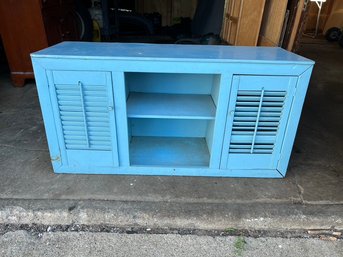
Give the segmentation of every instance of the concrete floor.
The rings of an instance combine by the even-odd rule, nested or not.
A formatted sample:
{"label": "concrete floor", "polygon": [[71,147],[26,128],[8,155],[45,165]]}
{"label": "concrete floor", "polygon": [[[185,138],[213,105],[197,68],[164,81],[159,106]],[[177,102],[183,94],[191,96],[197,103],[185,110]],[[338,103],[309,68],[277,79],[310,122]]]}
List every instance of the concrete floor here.
{"label": "concrete floor", "polygon": [[85,232],[77,233],[65,233],[61,232],[43,233],[39,236],[35,236],[25,231],[18,231],[14,232],[10,232],[0,237],[0,255],[3,257],[26,257],[30,256],[53,257],[58,257],[62,256],[67,257],[92,257],[96,256],[101,257],[124,257],[133,256],[156,257],[242,257],[311,257],[321,257],[325,256],[336,257],[342,257],[343,241],[325,241],[317,239],[281,238],[258,238],[224,237],[196,236],[186,235],[159,235],[147,234],[143,235],[139,234],[133,235],[105,233],[89,233]]}
{"label": "concrete floor", "polygon": [[[300,54],[316,61],[315,67],[306,100],[287,175],[285,179],[262,179],[183,177],[139,176],[95,175],[72,175],[54,174],[51,167],[42,118],[34,82],[28,84],[23,88],[13,88],[6,73],[0,74],[0,198],[3,202],[3,208],[11,200],[22,201],[26,200],[45,201],[98,201],[109,200],[113,202],[154,204],[157,209],[159,204],[172,203],[180,204],[179,211],[191,204],[199,204],[204,207],[213,204],[220,204],[227,207],[231,204],[265,204],[269,206],[289,206],[284,208],[315,206],[326,209],[324,206],[334,206],[343,211],[343,118],[343,49],[336,44],[329,44],[323,41],[317,41],[313,44],[306,44],[301,47]],[[244,212],[238,211],[237,216],[244,216]],[[343,225],[343,221],[336,219],[337,224]]]}

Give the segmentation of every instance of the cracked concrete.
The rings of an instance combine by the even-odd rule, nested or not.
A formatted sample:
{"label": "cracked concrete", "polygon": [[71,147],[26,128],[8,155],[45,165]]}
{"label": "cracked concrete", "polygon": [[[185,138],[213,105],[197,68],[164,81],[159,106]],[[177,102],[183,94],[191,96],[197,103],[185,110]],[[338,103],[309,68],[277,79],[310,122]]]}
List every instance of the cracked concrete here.
{"label": "cracked concrete", "polygon": [[[321,43],[317,45],[306,44],[301,49],[301,54],[316,61],[316,65],[312,77],[286,178],[282,179],[258,179],[191,177],[127,176],[103,175],[72,175],[54,174],[51,167],[43,123],[39,106],[35,84],[31,82],[23,88],[12,88],[7,73],[0,74],[0,222],[33,222],[37,220],[46,224],[53,222],[104,222],[129,225],[131,224],[165,226],[172,224],[183,227],[214,227],[219,228],[225,226],[278,227],[342,227],[343,199],[342,189],[343,183],[343,103],[343,74],[340,69],[343,65],[342,50],[335,44]],[[72,206],[76,206],[74,211],[68,211]],[[48,203],[55,203],[55,207]]]}
{"label": "cracked concrete", "polygon": [[267,257],[297,256],[308,257],[324,256],[341,257],[342,253],[343,241],[331,242],[314,239],[260,238],[226,237],[195,236],[187,235],[147,235],[137,234],[133,235],[121,234],[99,233],[65,233],[61,232],[51,233],[43,233],[38,237],[33,236],[24,231],[11,232],[0,238],[0,254],[5,257],[10,256],[71,256],[81,256],[85,257],[92,256],[152,256],[165,257],[178,256],[191,257],[200,256],[237,257],[241,256],[250,257],[262,256]]}

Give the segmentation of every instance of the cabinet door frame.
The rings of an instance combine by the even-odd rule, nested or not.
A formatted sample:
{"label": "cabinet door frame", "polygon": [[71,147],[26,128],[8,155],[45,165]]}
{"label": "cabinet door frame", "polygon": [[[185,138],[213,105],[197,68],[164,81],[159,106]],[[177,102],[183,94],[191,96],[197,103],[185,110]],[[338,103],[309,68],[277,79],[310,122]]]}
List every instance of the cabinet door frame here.
{"label": "cabinet door frame", "polygon": [[[49,98],[50,98],[52,112],[51,113],[55,127],[60,155],[60,160],[61,166],[57,167],[54,167],[54,171],[62,173],[64,172],[85,173],[90,173],[93,169],[93,173],[103,172],[106,173],[110,173],[112,168],[119,166],[119,155],[117,137],[114,99],[113,94],[113,89],[112,76],[110,71],[81,71],[59,70],[47,70],[46,72],[48,83]],[[89,149],[74,149],[68,150],[65,145],[61,120],[57,99],[54,76],[53,77],[53,72],[72,73],[78,74],[78,76],[85,75],[88,73],[98,73],[105,76],[105,81],[104,85],[107,91],[109,128],[111,137],[111,150]],[[83,163],[82,160],[89,160],[89,163]],[[102,165],[97,166],[98,161]],[[81,77],[79,81],[83,81]]]}
{"label": "cabinet door frame", "polygon": [[[255,170],[277,170],[279,160],[283,151],[285,135],[286,135],[289,124],[289,120],[291,112],[298,81],[298,76],[258,75],[260,76],[252,75],[233,75],[231,89],[229,106],[227,112],[222,154],[220,168],[223,170],[251,170],[252,173]],[[249,158],[249,154],[237,154],[233,155],[238,159],[236,161],[244,162],[241,167],[234,165],[229,166],[229,161],[230,155],[229,151],[231,139],[231,135],[233,124],[233,120],[235,112],[237,94],[239,90],[259,90],[262,88],[263,80],[268,80],[275,81],[282,78],[288,80],[288,85],[286,86],[285,80],[282,86],[278,87],[266,84],[263,88],[270,91],[287,91],[287,97],[284,103],[284,111],[281,118],[282,122],[278,128],[274,145],[274,149],[272,154],[255,154]],[[247,80],[244,82],[252,82],[255,78],[258,82],[256,86],[252,86],[239,82],[242,78]],[[250,158],[257,162],[252,165],[247,162],[251,162]],[[293,145],[293,142],[287,142],[287,144]],[[270,162],[270,163],[264,167],[264,164]],[[262,81],[259,81],[260,77]]]}

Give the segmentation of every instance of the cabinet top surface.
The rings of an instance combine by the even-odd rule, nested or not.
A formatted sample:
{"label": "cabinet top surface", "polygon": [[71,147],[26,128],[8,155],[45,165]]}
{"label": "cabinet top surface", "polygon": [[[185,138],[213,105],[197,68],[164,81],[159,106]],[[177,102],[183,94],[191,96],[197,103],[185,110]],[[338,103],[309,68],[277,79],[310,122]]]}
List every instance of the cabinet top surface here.
{"label": "cabinet top surface", "polygon": [[226,62],[276,62],[291,63],[314,64],[313,61],[285,50],[278,47],[251,47],[233,46],[193,45],[159,44],[123,43],[105,43],[83,42],[63,42],[53,46],[31,54],[35,58],[71,58],[94,59],[132,60],[157,60],[180,61]]}

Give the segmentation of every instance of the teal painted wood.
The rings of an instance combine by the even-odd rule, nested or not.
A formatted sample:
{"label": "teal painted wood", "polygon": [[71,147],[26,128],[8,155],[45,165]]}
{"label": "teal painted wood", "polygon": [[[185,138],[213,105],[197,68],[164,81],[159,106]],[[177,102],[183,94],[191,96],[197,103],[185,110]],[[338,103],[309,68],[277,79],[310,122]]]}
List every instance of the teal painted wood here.
{"label": "teal painted wood", "polygon": [[158,137],[154,136],[152,137],[133,137],[130,143],[130,158],[132,166],[139,166],[180,167],[208,167],[210,154],[206,143],[205,138],[191,137]]}
{"label": "teal painted wood", "polygon": [[169,118],[182,119],[180,118],[189,119],[201,119],[210,120],[215,118],[216,108],[213,100],[210,95],[182,94],[170,94],[148,93],[140,93],[132,92],[127,102],[128,118]]}
{"label": "teal painted wood", "polygon": [[296,62],[306,64],[313,64],[313,61],[287,51],[281,48],[259,47],[237,47],[217,46],[181,45],[171,45],[124,43],[108,43],[68,42],[64,42],[40,51],[31,55],[34,57],[42,57],[59,58],[64,57],[80,59],[111,59],[113,58],[127,60],[141,60],[145,61],[150,60],[170,60],[197,62],[243,62],[254,63],[269,62],[292,63]]}
{"label": "teal painted wood", "polygon": [[86,165],[95,169],[102,166],[111,166],[115,167],[119,165],[118,158],[116,131],[111,74],[108,72],[65,71],[48,71],[47,74],[49,83],[50,95],[57,134],[61,154],[62,164],[69,167],[73,167],[77,169],[80,165]]}
{"label": "teal painted wood", "polygon": [[56,173],[173,175],[194,176],[243,177],[266,177],[277,178],[285,176],[313,64],[312,61],[279,48],[234,47],[222,46],[200,46],[65,42],[32,54],[32,58],[53,167]]}
{"label": "teal painted wood", "polygon": [[234,76],[233,90],[230,99],[232,99],[228,112],[226,128],[226,133],[222,157],[223,163],[222,168],[231,168],[235,169],[240,168],[243,162],[247,169],[259,169],[263,168],[276,169],[280,158],[284,135],[287,123],[297,81],[297,77],[287,76]]}
{"label": "teal painted wood", "polygon": [[209,129],[209,121],[201,119],[163,119],[156,118],[151,119],[131,118],[129,120],[129,129],[132,136],[145,136],[168,137],[180,137],[205,138]]}

